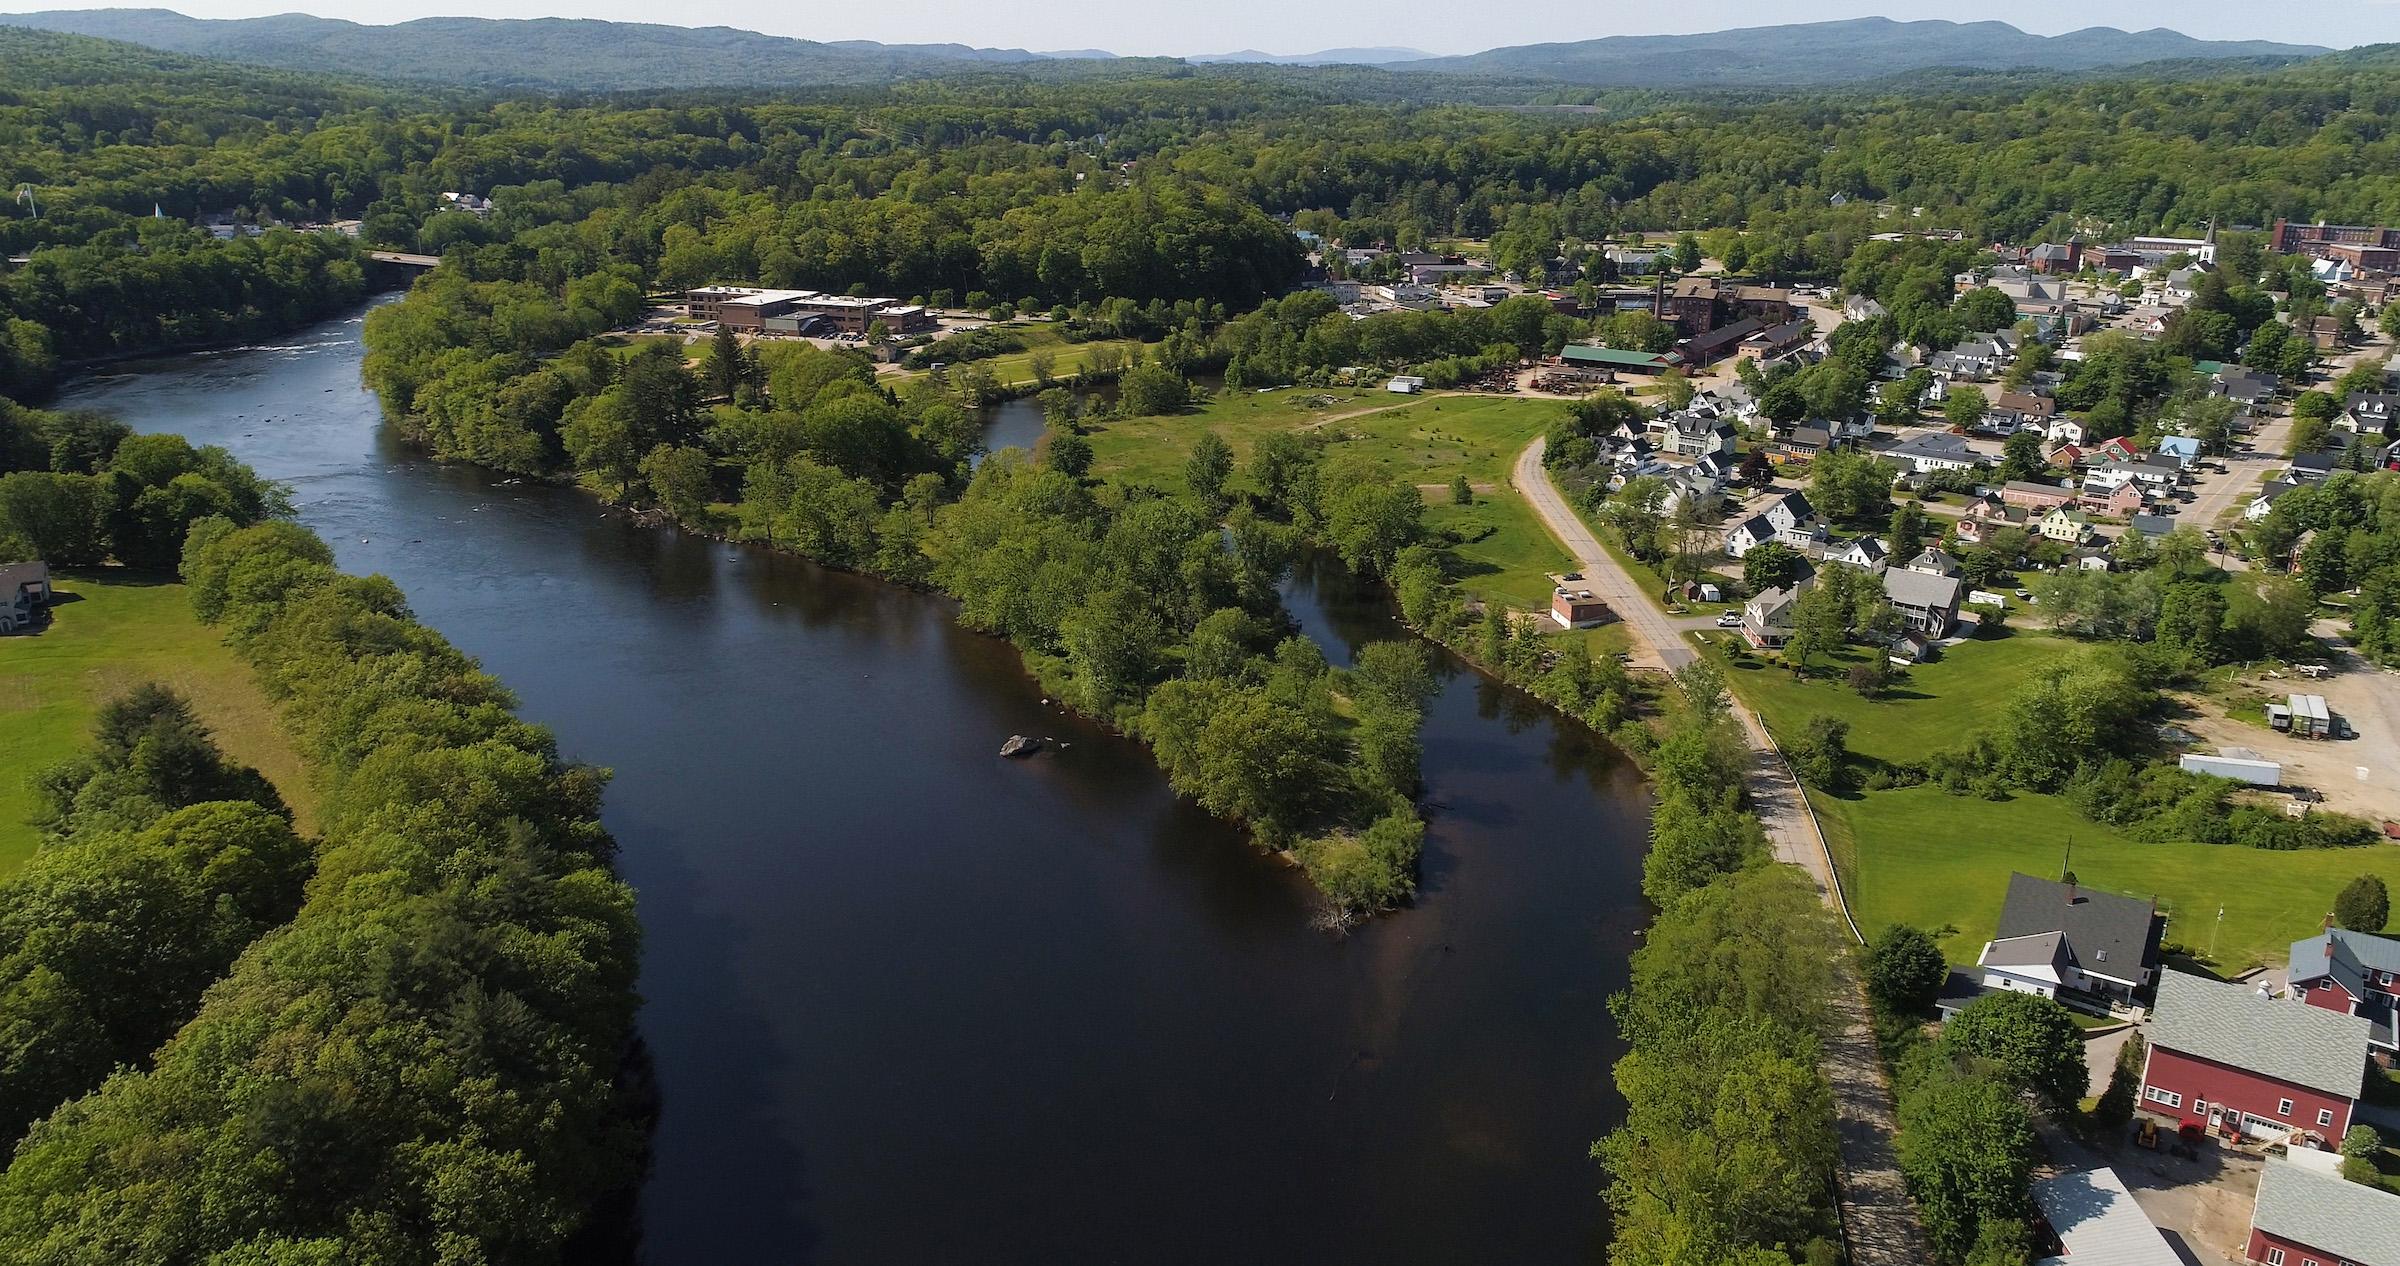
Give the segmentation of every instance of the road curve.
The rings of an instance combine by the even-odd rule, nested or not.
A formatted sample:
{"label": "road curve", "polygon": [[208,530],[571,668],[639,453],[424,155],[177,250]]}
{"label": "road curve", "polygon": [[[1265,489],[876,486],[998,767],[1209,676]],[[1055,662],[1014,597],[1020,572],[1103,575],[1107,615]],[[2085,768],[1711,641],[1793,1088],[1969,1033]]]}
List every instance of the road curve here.
{"label": "road curve", "polygon": [[[1840,1202],[1844,1235],[1857,1266],[1919,1266],[1931,1258],[1916,1211],[1896,1165],[1896,1112],[1854,960],[1844,955],[1834,1002],[1834,1027],[1825,1040],[1824,1069],[1835,1096],[1840,1155]],[[1542,463],[1547,441],[1538,437],[1517,457],[1511,482],[1578,565],[1589,587],[1610,606],[1633,634],[1633,660],[1675,671],[1699,658],[1674,624],[1569,506]],[[1808,873],[1823,900],[1857,933],[1834,877],[1829,851],[1797,780],[1759,718],[1737,701],[1730,704],[1753,751],[1748,791],[1778,860]]]}

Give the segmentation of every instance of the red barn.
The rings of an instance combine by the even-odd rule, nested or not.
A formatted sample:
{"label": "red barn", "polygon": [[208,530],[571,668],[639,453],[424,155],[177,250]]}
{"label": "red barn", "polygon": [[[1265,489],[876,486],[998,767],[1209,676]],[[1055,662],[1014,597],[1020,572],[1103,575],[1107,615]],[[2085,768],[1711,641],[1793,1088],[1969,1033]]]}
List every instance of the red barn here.
{"label": "red barn", "polygon": [[2400,1051],[2400,1042],[2395,1039],[2395,1000],[2400,998],[2400,940],[2328,927],[2321,935],[2292,943],[2287,977],[2295,994],[2311,1005],[2368,1019],[2372,1045],[2387,1051]]}
{"label": "red barn", "polygon": [[2400,1266],[2400,1196],[2300,1163],[2272,1158],[2266,1161],[2257,1192],[2246,1258],[2263,1266]]}
{"label": "red barn", "polygon": [[2369,1046],[2369,1023],[2360,1017],[2274,999],[2244,987],[2223,984],[2167,970],[2158,987],[2142,1090],[2143,1109],[2258,1138],[2286,1139],[2298,1132],[2325,1146],[2336,1144],[2351,1124],[2353,1106],[2360,1093]]}

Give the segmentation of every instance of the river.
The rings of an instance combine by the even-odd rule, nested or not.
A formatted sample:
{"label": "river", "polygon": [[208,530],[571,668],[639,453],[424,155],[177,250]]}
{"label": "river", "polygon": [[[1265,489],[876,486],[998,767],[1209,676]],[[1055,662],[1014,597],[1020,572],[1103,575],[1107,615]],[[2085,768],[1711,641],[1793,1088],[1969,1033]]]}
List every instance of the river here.
{"label": "river", "polygon": [[[128,367],[77,385],[61,403],[222,446],[293,489],[302,519],[329,539],[345,569],[392,576],[422,616],[512,686],[569,757],[615,768],[606,811],[646,926],[642,1019],[664,1097],[651,1176],[642,1193],[643,1260],[653,1263],[1568,1262],[1600,1260],[1603,1177],[1585,1150],[1622,1112],[1607,1073],[1620,1049],[1604,1007],[1648,918],[1637,888],[1648,797],[1637,773],[1605,744],[1456,665],[1429,708],[1423,760],[1432,812],[1419,902],[1341,937],[1312,929],[1306,885],[1225,825],[1176,800],[1142,749],[1048,706],[1007,645],[960,629],[947,602],[775,555],[642,526],[577,494],[418,459],[389,436],[360,380],[356,316],[266,346]],[[1295,614],[1338,662],[1360,641],[1401,635],[1374,596],[1338,573],[1310,572],[1288,586]],[[1064,750],[1019,764],[994,756],[1012,731],[1054,737]]]}

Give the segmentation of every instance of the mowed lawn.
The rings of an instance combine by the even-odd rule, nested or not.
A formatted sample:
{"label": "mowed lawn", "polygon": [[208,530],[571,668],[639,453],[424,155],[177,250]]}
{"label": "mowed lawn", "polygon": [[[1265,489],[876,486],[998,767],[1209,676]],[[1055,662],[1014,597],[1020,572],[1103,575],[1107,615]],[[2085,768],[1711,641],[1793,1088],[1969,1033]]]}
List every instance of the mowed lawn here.
{"label": "mowed lawn", "polygon": [[1781,741],[1799,735],[1811,717],[1828,714],[1849,721],[1852,751],[1883,762],[1917,761],[1937,750],[1962,743],[1980,723],[1979,714],[1998,705],[2020,681],[2041,667],[2071,661],[2084,653],[2075,643],[2045,634],[2013,630],[1998,639],[1979,639],[1949,648],[1937,661],[1912,667],[1882,698],[1870,700],[1857,694],[1845,681],[1847,670],[1869,652],[1850,646],[1834,668],[1832,657],[1818,657],[1814,677],[1798,681],[1786,668],[1753,658],[1727,669],[1732,688],[1763,717]]}
{"label": "mowed lawn", "polygon": [[[2170,916],[2168,939],[2227,972],[2282,958],[2290,942],[2317,926],[2340,886],[2361,873],[2376,873],[2400,887],[2400,846],[2287,853],[2190,843],[2145,845],[2089,820],[2061,797],[2019,793],[1997,802],[1921,786],[1840,797],[1811,793],[1859,923],[1871,936],[1895,921],[1934,931],[1954,964],[1971,964],[1991,937],[2012,871],[2054,878],[2069,863],[2080,881],[2097,889],[2157,899]],[[1852,751],[1877,760],[1903,763],[1964,742],[2030,672],[2086,653],[2072,641],[2025,630],[2000,638],[1954,646],[1937,662],[1915,667],[1884,700],[1866,700],[1849,689],[1838,673],[1799,682],[1781,667],[1732,667],[1727,675],[1737,693],[1787,742],[1815,715],[1848,719]]]}
{"label": "mowed lawn", "polygon": [[1934,787],[1915,787],[1842,799],[1811,794],[1835,852],[1854,857],[1846,885],[1856,918],[1870,936],[1897,921],[1936,931],[1956,929],[1940,942],[1953,964],[1970,964],[1991,937],[2012,870],[2056,879],[2072,841],[2072,868],[2081,884],[2157,901],[2169,915],[2167,939],[2229,974],[2257,964],[2282,962],[2292,941],[2316,931],[2336,892],[2354,876],[2372,873],[2400,889],[2400,847],[2273,852],[2231,846],[2137,843],[2087,819],[2060,798],[2024,794],[2003,802],[1951,796]]}
{"label": "mowed lawn", "polygon": [[314,795],[299,758],[249,668],[192,614],[183,585],[134,578],[107,569],[61,573],[56,584],[62,596],[50,624],[39,635],[0,637],[0,875],[15,870],[36,847],[38,836],[27,820],[34,808],[31,777],[87,748],[94,714],[102,703],[146,681],[158,681],[186,694],[228,757],[263,771],[293,806],[303,831],[314,827]]}
{"label": "mowed lawn", "polygon": [[[1094,428],[1095,471],[1104,477],[1182,490],[1189,449],[1202,433],[1215,433],[1244,464],[1264,436],[1282,431],[1317,430],[1335,438],[1328,459],[1348,469],[1353,464],[1421,487],[1429,529],[1458,533],[1458,580],[1471,592],[1523,608],[1547,610],[1552,586],[1549,575],[1570,566],[1570,560],[1507,481],[1515,458],[1562,410],[1557,402],[1474,396],[1402,397],[1380,390],[1293,388],[1271,392],[1226,392],[1202,408],[1180,416],[1116,420]],[[1476,495],[1471,505],[1454,505],[1450,482],[1464,474]]]}

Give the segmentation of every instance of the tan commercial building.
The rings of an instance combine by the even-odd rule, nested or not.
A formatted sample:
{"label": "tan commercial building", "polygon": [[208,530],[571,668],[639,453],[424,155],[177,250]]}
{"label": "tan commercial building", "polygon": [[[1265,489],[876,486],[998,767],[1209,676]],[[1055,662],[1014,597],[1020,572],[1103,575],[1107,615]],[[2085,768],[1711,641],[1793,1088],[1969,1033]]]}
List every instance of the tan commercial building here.
{"label": "tan commercial building", "polygon": [[928,310],[893,299],[845,296],[805,290],[785,290],[716,285],[686,291],[686,311],[693,319],[716,322],[731,329],[805,335],[862,334],[877,321],[895,335],[912,333],[935,326]]}

